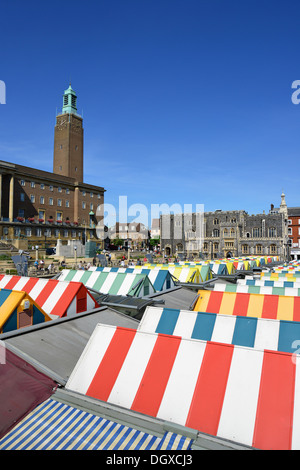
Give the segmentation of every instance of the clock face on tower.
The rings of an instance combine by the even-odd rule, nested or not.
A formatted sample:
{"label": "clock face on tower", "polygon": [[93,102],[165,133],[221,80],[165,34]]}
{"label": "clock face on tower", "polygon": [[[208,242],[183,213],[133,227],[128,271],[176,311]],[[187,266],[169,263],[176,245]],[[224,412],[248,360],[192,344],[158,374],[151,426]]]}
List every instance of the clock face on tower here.
{"label": "clock face on tower", "polygon": [[82,128],[82,126],[81,121],[80,121],[76,119],[77,120],[72,120],[72,124],[71,126],[73,131],[76,132],[80,132]]}
{"label": "clock face on tower", "polygon": [[61,118],[57,120],[57,127],[60,129],[65,128],[67,124],[67,120],[64,116],[64,118]]}

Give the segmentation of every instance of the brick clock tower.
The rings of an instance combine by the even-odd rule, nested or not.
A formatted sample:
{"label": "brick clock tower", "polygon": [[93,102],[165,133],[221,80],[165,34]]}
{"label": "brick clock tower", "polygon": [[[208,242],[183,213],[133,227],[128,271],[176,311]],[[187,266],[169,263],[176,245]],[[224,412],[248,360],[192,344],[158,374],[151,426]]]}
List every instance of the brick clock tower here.
{"label": "brick clock tower", "polygon": [[61,114],[57,115],[54,136],[53,173],[63,176],[74,178],[78,182],[83,182],[83,122],[82,117],[77,114],[77,96],[70,84],[69,88],[64,92],[63,99],[63,105]]}

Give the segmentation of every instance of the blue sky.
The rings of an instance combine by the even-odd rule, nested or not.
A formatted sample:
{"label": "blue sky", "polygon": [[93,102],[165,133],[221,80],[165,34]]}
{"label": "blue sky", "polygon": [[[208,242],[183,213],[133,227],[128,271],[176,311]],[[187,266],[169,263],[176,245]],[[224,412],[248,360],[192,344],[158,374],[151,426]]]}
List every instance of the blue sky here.
{"label": "blue sky", "polygon": [[288,206],[299,206],[300,132],[300,106],[292,103],[292,81],[300,79],[299,44],[300,19],[296,1],[142,0],[33,1],[2,0],[0,9],[1,25],[0,35],[1,43],[0,79],[6,83],[6,105],[0,105],[0,159],[52,171],[53,141],[56,111],[62,108],[62,93],[68,86],[70,77],[78,98],[78,112],[83,113],[85,134],[84,180],[88,183],[105,187],[105,202],[118,206],[118,196],[128,196],[128,205],[143,204],[150,209],[151,204],[204,204],[205,211],[244,209],[251,214],[269,210],[270,204],[279,205],[281,192],[285,192]]}

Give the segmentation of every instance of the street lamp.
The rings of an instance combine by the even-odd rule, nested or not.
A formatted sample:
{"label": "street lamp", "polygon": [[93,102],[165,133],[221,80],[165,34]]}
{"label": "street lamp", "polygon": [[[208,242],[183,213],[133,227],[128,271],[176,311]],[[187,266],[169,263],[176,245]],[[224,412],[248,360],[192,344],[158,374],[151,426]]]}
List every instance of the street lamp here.
{"label": "street lamp", "polygon": [[77,246],[74,246],[74,250],[75,256],[74,255],[75,261],[75,268],[76,270],[77,262]]}

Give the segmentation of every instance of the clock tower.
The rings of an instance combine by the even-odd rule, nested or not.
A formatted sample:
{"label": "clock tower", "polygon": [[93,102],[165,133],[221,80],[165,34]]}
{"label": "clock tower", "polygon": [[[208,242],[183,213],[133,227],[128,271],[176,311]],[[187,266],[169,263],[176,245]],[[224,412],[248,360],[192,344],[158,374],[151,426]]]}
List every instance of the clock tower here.
{"label": "clock tower", "polygon": [[56,116],[56,122],[54,134],[54,145],[53,168],[53,173],[60,175],[74,178],[78,182],[83,182],[83,122],[82,117],[77,114],[77,96],[70,84],[68,89],[64,91],[62,113]]}

